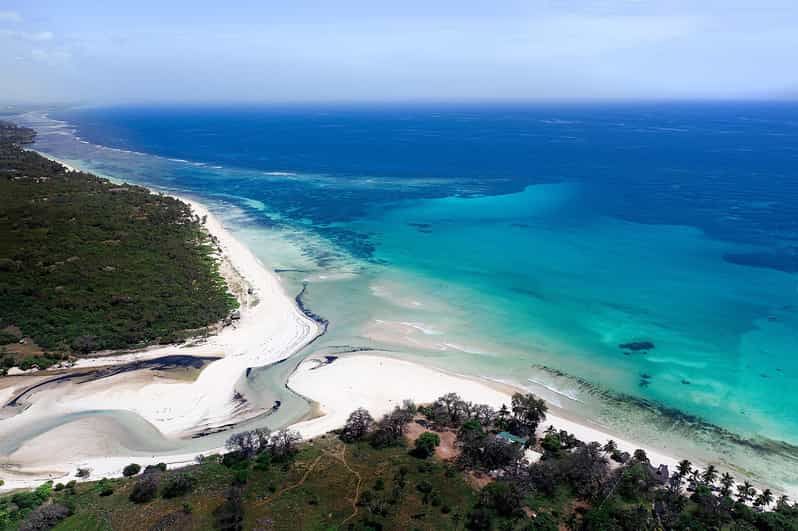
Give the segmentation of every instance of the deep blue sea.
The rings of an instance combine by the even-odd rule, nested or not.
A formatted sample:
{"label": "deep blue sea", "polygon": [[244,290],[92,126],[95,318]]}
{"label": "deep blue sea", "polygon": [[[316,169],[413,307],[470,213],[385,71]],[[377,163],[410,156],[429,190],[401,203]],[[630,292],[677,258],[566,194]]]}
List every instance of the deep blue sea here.
{"label": "deep blue sea", "polygon": [[668,448],[701,447],[723,464],[788,482],[798,477],[798,185],[798,103],[643,103],[590,105],[201,106],[98,107],[25,116],[41,132],[37,149],[107,175],[193,195],[211,201],[255,251],[295,286],[308,282],[306,303],[331,321],[330,331],[314,349],[379,348],[456,370],[527,385],[558,405],[647,442]]}

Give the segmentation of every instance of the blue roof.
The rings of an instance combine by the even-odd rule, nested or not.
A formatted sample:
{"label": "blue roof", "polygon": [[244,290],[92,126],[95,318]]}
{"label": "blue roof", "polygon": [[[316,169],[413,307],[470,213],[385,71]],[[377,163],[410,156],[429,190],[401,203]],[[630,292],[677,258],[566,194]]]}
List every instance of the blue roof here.
{"label": "blue roof", "polygon": [[499,432],[496,436],[504,439],[514,443],[519,443],[524,444],[527,440],[527,438],[523,438],[512,434],[506,431]]}

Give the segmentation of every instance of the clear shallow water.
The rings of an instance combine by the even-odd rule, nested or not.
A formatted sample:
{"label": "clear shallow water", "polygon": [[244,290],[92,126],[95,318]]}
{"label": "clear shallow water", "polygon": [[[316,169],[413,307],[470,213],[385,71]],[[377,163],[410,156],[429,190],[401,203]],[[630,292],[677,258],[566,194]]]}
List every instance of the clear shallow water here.
{"label": "clear shallow water", "polygon": [[[309,280],[305,303],[332,322],[329,333],[312,347],[329,353],[361,348],[384,348],[455,370],[531,385],[552,401],[648,443],[715,458],[778,482],[798,478],[798,395],[790,392],[798,381],[798,259],[798,107],[786,105],[651,105],[606,107],[452,107],[199,109],[195,108],[97,109],[56,115],[76,126],[78,139],[67,126],[27,115],[41,133],[38,148],[109,175],[193,194],[222,206],[220,212],[264,261],[279,270],[294,289]],[[256,370],[252,382],[267,402],[277,394],[282,371]],[[646,354],[625,352],[618,344],[650,340],[656,346]],[[282,415],[300,416],[303,405],[297,400]]]}

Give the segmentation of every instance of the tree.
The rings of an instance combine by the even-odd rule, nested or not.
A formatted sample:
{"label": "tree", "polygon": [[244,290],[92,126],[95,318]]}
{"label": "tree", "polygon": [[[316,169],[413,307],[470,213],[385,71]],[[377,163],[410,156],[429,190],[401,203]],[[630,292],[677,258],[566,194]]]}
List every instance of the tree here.
{"label": "tree", "polygon": [[733,487],[735,482],[733,478],[729,473],[726,472],[721,475],[720,482],[721,486],[720,493],[722,497],[726,497],[730,496]]}
{"label": "tree", "polygon": [[496,417],[496,411],[490,405],[484,404],[477,404],[474,408],[473,419],[477,420],[481,425],[486,427],[492,425]]}
{"label": "tree", "polygon": [[398,443],[404,434],[405,427],[413,419],[413,414],[397,406],[391,413],[387,414],[380,420],[372,437],[372,445],[378,448],[389,446]]}
{"label": "tree", "polygon": [[568,454],[563,461],[562,469],[565,477],[578,494],[589,499],[595,497],[599,492],[609,473],[607,458],[602,454],[600,445],[594,442],[579,447],[572,454]]}
{"label": "tree", "polygon": [[710,463],[707,467],[702,474],[701,478],[704,483],[709,486],[713,486],[718,478],[718,473],[716,467]]}
{"label": "tree", "polygon": [[776,510],[779,511],[786,511],[789,507],[789,496],[787,495],[781,495],[777,501],[776,504]]}
{"label": "tree", "polygon": [[496,428],[500,430],[507,430],[510,426],[509,422],[510,422],[511,415],[509,410],[506,404],[502,404],[501,408],[499,410],[496,415],[495,424]]}
{"label": "tree", "polygon": [[281,429],[272,436],[269,440],[268,446],[273,458],[278,459],[285,459],[291,457],[296,451],[296,444],[301,440],[301,436],[296,430]]}
{"label": "tree", "polygon": [[746,481],[742,484],[738,484],[736,488],[737,488],[737,498],[739,502],[744,503],[748,502],[755,496],[756,492],[750,482]]}
{"label": "tree", "polygon": [[690,461],[685,459],[678,463],[677,468],[677,472],[681,480],[685,477],[690,473],[692,469],[692,465]]}
{"label": "tree", "polygon": [[514,464],[518,462],[522,456],[522,449],[520,445],[509,443],[502,439],[490,434],[485,440],[484,448],[482,453],[481,462],[482,466],[490,470],[503,468]]}
{"label": "tree", "polygon": [[637,462],[642,463],[647,463],[649,460],[645,451],[646,450],[640,449],[636,449],[634,452],[633,457]]}
{"label": "tree", "polygon": [[538,398],[533,394],[525,394],[515,393],[511,399],[512,419],[510,424],[513,431],[518,435],[534,437],[537,428],[541,421],[545,420],[548,408],[544,400]]}
{"label": "tree", "polygon": [[193,488],[195,484],[194,478],[186,474],[178,474],[168,480],[162,490],[162,496],[165,498],[172,498],[184,495],[190,492]]}
{"label": "tree", "polygon": [[141,465],[134,463],[127,465],[123,470],[123,477],[131,477],[137,475],[141,469]]}
{"label": "tree", "polygon": [[346,442],[353,442],[363,439],[369,432],[374,424],[374,420],[368,411],[363,408],[359,408],[351,413],[341,433],[341,438]]}
{"label": "tree", "polygon": [[762,507],[763,509],[770,505],[773,501],[773,495],[771,489],[766,489],[755,498],[754,505],[757,507]]}
{"label": "tree", "polygon": [[423,433],[416,439],[415,444],[414,455],[421,458],[426,458],[430,456],[434,453],[436,447],[440,446],[440,439],[438,434],[428,431]]}
{"label": "tree", "polygon": [[485,440],[485,433],[481,424],[475,420],[468,420],[458,429],[457,443],[461,450],[460,459],[461,463],[467,466],[475,466],[480,462]]}
{"label": "tree", "polygon": [[479,506],[489,509],[501,516],[507,517],[517,515],[520,511],[521,502],[523,498],[522,494],[518,488],[514,483],[506,481],[496,481],[484,487],[480,493]]}
{"label": "tree", "polygon": [[270,430],[267,428],[259,428],[257,429],[235,433],[227,439],[225,446],[229,451],[238,453],[245,458],[249,458],[266,448],[270,441]]}
{"label": "tree", "polygon": [[41,505],[29,513],[18,529],[21,531],[40,531],[52,529],[62,520],[73,514],[70,508],[64,505],[55,503],[45,505]]}
{"label": "tree", "polygon": [[159,482],[159,478],[157,473],[150,473],[141,477],[134,486],[128,498],[135,503],[145,503],[150,501],[156,497]]}
{"label": "tree", "polygon": [[465,418],[465,409],[468,407],[461,397],[455,393],[448,393],[438,398],[433,404],[433,412],[435,421],[445,425],[458,426]]}
{"label": "tree", "polygon": [[602,450],[605,454],[609,454],[610,455],[617,451],[618,449],[617,443],[614,440],[610,439],[602,446]]}
{"label": "tree", "polygon": [[216,521],[216,528],[225,531],[239,531],[243,530],[244,511],[244,496],[243,487],[239,486],[233,486],[228,491],[225,500],[213,513]]}

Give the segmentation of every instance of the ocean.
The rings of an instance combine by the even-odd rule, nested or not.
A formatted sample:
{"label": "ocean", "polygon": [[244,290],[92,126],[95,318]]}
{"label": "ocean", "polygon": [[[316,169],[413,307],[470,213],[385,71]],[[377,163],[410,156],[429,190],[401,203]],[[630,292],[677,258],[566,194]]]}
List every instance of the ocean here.
{"label": "ocean", "polygon": [[[89,108],[25,113],[16,119],[39,130],[36,149],[104,175],[196,197],[206,202],[297,294],[304,285],[303,304],[330,322],[328,332],[303,355],[377,349],[449,370],[522,385],[560,407],[629,437],[676,454],[683,452],[774,482],[796,484],[798,476],[798,245],[798,105],[769,103],[637,103],[627,104],[168,106]],[[304,402],[281,387],[287,365],[253,370],[253,384],[267,401],[278,397],[291,406],[280,417],[286,422],[303,414]]]}

